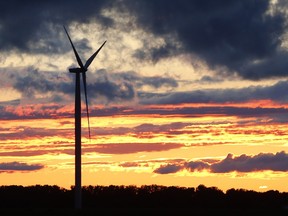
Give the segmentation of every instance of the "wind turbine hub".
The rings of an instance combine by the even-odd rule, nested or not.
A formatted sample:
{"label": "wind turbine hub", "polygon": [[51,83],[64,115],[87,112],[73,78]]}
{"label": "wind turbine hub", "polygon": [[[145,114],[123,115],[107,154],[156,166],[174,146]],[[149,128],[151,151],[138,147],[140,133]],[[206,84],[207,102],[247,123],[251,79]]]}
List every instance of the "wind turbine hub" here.
{"label": "wind turbine hub", "polygon": [[70,67],[69,72],[74,73],[83,73],[87,71],[87,69],[83,68],[71,68]]}

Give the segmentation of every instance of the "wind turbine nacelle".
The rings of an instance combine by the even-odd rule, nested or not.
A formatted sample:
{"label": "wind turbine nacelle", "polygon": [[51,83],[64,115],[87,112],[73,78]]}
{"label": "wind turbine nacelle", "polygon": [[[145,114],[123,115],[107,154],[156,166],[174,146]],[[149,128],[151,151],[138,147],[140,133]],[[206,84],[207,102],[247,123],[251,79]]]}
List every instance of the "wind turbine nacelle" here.
{"label": "wind turbine nacelle", "polygon": [[82,73],[87,71],[87,69],[83,68],[71,68],[70,67],[69,72],[74,73]]}

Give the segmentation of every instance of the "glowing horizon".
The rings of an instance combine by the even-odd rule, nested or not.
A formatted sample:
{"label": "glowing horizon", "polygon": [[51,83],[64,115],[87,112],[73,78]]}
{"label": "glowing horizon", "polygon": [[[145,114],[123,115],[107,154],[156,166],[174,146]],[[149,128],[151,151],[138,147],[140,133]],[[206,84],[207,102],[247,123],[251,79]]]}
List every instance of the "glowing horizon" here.
{"label": "glowing horizon", "polygon": [[[272,189],[282,191],[287,190],[284,183],[287,179],[285,174],[286,160],[282,161],[280,155],[287,159],[287,153],[282,149],[287,149],[287,145],[282,141],[288,139],[287,125],[263,119],[263,123],[255,118],[247,117],[242,119],[236,116],[203,114],[201,116],[182,114],[167,116],[151,114],[131,114],[106,116],[91,116],[91,141],[89,141],[84,117],[82,121],[83,177],[83,185],[108,185],[113,184],[140,185],[157,183],[163,185],[196,186],[203,183],[209,186],[215,186],[222,190],[226,190],[232,187],[252,189],[258,191],[262,191],[265,184],[267,190]],[[0,163],[2,167],[16,161],[22,163],[23,169],[19,163],[17,169],[13,170],[13,164],[10,164],[12,170],[2,170],[3,184],[11,184],[11,175],[37,176],[28,181],[29,178],[25,180],[26,184],[55,184],[67,188],[73,186],[74,160],[74,122],[73,117],[64,119],[59,118],[47,119],[23,119],[20,124],[19,120],[10,120],[2,121],[2,136],[4,132],[3,125],[10,127],[9,131],[5,131],[6,140],[1,140],[2,146]],[[243,156],[243,148],[245,148],[247,166],[255,166],[254,171],[237,170],[237,158]],[[273,165],[261,168],[257,165],[261,160],[261,156],[270,158],[280,164],[278,170]],[[222,170],[213,169],[230,157],[231,164],[235,163],[235,169],[225,170],[225,163]],[[57,181],[39,176],[48,174],[59,176]],[[208,179],[218,179],[222,178],[221,183],[211,183]],[[21,184],[22,179],[15,178],[12,184]],[[283,184],[276,185],[275,181],[283,181]],[[259,156],[259,161],[252,161]],[[194,168],[188,167],[189,163]],[[28,166],[32,166],[31,171]],[[240,183],[245,179],[245,183]]]}

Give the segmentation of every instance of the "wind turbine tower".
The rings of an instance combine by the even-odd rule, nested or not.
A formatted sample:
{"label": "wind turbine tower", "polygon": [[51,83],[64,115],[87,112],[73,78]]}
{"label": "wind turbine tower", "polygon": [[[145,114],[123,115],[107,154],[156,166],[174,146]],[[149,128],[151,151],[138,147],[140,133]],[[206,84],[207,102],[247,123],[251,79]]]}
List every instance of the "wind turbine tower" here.
{"label": "wind turbine tower", "polygon": [[96,52],[86,61],[85,66],[83,64],[65,27],[63,26],[65,31],[67,35],[73,50],[79,67],[77,68],[70,68],[68,72],[75,73],[76,77],[75,82],[75,209],[82,209],[82,196],[81,192],[82,188],[81,183],[81,130],[81,86],[80,78],[82,73],[82,77],[85,97],[86,109],[88,124],[89,140],[91,137],[90,130],[89,111],[87,94],[86,73],[89,66],[102,48],[106,42],[106,41],[102,44]]}

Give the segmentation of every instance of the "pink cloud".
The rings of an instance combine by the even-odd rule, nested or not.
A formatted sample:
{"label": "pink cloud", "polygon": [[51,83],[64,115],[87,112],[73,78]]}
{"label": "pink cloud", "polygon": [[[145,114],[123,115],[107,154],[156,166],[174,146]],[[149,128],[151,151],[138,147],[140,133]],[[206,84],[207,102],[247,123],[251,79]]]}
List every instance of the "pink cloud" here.
{"label": "pink cloud", "polygon": [[174,143],[123,143],[121,144],[97,144],[90,148],[86,148],[82,151],[85,152],[95,152],[107,154],[128,154],[140,152],[146,152],[165,151],[175,149],[183,147],[183,145],[182,144]]}

